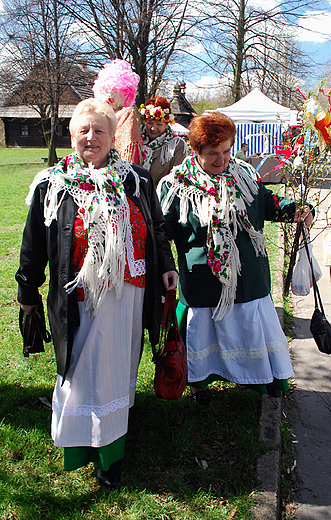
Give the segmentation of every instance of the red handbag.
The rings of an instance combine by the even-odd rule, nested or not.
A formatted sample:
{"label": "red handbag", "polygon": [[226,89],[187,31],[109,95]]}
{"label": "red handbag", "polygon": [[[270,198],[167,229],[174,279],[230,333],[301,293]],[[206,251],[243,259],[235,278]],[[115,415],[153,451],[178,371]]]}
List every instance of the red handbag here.
{"label": "red handbag", "polygon": [[[168,400],[178,400],[184,391],[187,381],[187,369],[186,348],[179,332],[175,306],[175,290],[166,292],[164,307],[162,329],[159,346],[159,350],[154,352],[153,359],[155,363],[155,369],[154,388],[156,396]],[[167,333],[169,318],[171,324]]]}

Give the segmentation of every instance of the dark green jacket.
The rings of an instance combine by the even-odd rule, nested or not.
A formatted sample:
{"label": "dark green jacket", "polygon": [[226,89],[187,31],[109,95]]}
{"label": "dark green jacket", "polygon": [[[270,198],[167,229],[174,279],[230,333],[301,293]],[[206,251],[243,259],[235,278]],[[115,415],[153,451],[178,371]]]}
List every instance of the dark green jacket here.
{"label": "dark green jacket", "polygon": [[[177,249],[179,269],[179,299],[185,305],[191,307],[215,307],[219,302],[222,286],[217,277],[213,275],[207,261],[207,227],[201,227],[198,217],[195,216],[190,208],[186,224],[179,224],[179,199],[176,195],[165,217],[165,230],[168,240],[174,240]],[[241,274],[238,278],[237,290],[235,303],[248,302],[268,295],[271,289],[269,264],[267,256],[256,256],[251,240],[247,232],[239,229],[236,241],[240,256],[241,266]],[[265,220],[273,221],[292,222],[296,211],[296,205],[294,201],[276,196],[261,183],[259,183],[259,191],[251,205],[247,206],[248,218],[256,230],[263,230]],[[161,204],[167,192],[166,183],[163,183],[161,193]]]}

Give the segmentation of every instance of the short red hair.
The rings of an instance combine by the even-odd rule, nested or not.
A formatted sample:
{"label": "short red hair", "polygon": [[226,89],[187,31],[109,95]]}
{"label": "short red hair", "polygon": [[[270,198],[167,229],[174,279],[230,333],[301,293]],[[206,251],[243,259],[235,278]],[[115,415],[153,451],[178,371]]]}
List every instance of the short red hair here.
{"label": "short red hair", "polygon": [[217,111],[213,111],[207,114],[194,117],[189,126],[189,141],[193,150],[200,154],[203,148],[207,146],[214,148],[218,147],[220,143],[230,140],[231,142],[231,147],[234,144],[236,132],[236,127],[233,121],[224,114]]}
{"label": "short red hair", "polygon": [[146,101],[145,105],[153,105],[156,107],[160,107],[164,110],[165,109],[169,109],[170,114],[171,113],[171,109],[170,102],[165,98],[160,96],[157,96],[150,98]]}

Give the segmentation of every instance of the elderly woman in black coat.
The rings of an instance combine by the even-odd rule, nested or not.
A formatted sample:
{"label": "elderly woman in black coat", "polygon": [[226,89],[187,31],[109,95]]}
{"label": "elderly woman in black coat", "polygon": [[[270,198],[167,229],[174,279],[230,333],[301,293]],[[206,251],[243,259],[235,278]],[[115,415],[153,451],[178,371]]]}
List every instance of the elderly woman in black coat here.
{"label": "elderly woman in black coat", "polygon": [[55,167],[39,172],[31,186],[29,197],[30,208],[23,236],[19,269],[15,277],[19,285],[18,300],[24,312],[30,313],[39,301],[39,287],[45,282],[45,267],[49,262],[50,276],[47,306],[56,357],[58,376],[52,399],[52,436],[55,446],[63,446],[65,470],[75,469],[93,461],[96,465],[97,476],[100,483],[111,489],[118,484],[117,462],[123,457],[129,410],[133,403],[144,327],[148,328],[152,345],[158,342],[162,290],[175,289],[178,277],[169,245],[163,231],[164,221],[152,179],[146,170],[121,160],[113,146],[116,123],[115,113],[109,105],[91,98],[78,104],[71,119],[70,128],[74,153],[64,158]]}

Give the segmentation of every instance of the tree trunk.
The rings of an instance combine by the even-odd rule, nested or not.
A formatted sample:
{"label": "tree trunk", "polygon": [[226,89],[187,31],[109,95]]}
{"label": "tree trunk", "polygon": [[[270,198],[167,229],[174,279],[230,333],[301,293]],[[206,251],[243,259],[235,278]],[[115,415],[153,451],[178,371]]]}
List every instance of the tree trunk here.
{"label": "tree trunk", "polygon": [[57,137],[57,133],[56,133],[58,118],[58,113],[56,109],[54,109],[54,110],[51,117],[51,125],[50,140],[49,145],[48,162],[48,166],[53,166],[58,160],[56,151]]}
{"label": "tree trunk", "polygon": [[41,123],[43,134],[43,135],[47,148],[49,148],[50,142],[50,130],[48,122],[49,124],[49,119],[45,120],[42,115],[41,118]]}
{"label": "tree trunk", "polygon": [[237,38],[236,59],[234,79],[233,90],[233,99],[236,103],[241,97],[241,81],[243,62],[244,43],[245,29],[244,21],[245,7],[245,0],[240,0],[239,7],[239,16],[237,28]]}

